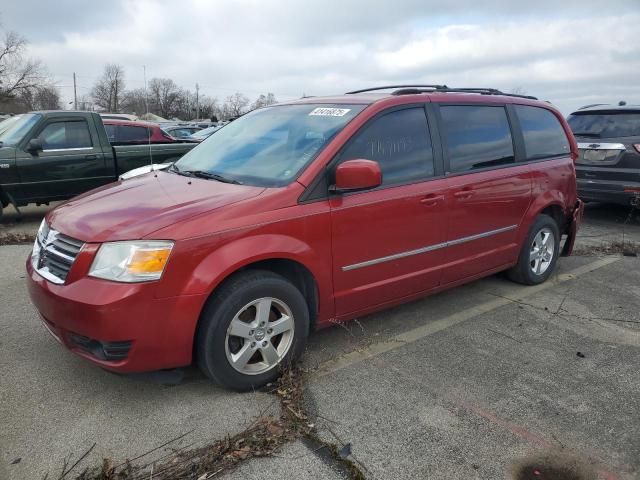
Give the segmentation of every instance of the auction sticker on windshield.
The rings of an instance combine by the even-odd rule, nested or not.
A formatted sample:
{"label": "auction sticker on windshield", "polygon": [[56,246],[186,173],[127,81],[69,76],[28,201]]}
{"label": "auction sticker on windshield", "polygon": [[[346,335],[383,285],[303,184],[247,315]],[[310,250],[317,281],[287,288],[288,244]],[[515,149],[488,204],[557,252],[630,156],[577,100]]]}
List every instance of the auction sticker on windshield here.
{"label": "auction sticker on windshield", "polygon": [[310,112],[308,116],[334,116],[339,117],[343,116],[348,113],[351,109],[332,108],[324,107],[319,107]]}

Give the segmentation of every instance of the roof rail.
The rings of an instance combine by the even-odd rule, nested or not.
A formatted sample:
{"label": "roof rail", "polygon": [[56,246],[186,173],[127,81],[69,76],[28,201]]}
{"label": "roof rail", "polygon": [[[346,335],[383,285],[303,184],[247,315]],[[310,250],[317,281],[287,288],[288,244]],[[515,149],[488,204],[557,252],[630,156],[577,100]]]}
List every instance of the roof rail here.
{"label": "roof rail", "polygon": [[534,96],[518,94],[510,93],[506,93],[494,88],[485,88],[467,87],[465,88],[450,88],[438,89],[437,92],[470,93],[475,93],[483,95],[498,95],[512,97],[522,98],[534,100],[538,100],[538,98]]}
{"label": "roof rail", "polygon": [[441,88],[447,88],[447,85],[434,85],[412,84],[405,85],[394,85],[375,87],[357,90],[346,92],[346,94],[355,94],[376,91],[381,90],[392,89],[392,88],[396,89],[413,87],[426,88],[436,89]]}
{"label": "roof rail", "polygon": [[600,103],[594,103],[596,104],[591,104],[585,105],[579,108],[578,110],[580,110],[592,107],[599,106],[603,106],[608,104]]}
{"label": "roof rail", "polygon": [[445,85],[396,85],[392,86],[385,86],[365,89],[348,92],[346,94],[353,94],[395,88],[399,89],[390,93],[393,95],[404,95],[424,93],[474,93],[484,95],[498,95],[538,100],[538,98],[533,96],[508,93],[501,92],[500,90],[492,88],[471,87],[459,88],[451,88]]}

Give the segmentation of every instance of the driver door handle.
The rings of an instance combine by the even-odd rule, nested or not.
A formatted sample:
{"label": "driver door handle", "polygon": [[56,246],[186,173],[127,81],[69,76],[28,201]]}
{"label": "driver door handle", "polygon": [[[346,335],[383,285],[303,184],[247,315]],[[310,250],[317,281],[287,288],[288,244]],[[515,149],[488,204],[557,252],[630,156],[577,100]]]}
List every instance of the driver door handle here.
{"label": "driver door handle", "polygon": [[93,160],[97,159],[97,155],[93,154],[88,154],[90,155],[86,155],[85,158],[87,160]]}

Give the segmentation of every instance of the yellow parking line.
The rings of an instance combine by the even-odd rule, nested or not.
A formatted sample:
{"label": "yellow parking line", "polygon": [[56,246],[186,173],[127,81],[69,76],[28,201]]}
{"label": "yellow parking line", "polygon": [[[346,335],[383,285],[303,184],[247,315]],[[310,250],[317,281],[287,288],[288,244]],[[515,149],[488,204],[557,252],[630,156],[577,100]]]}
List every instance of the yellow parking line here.
{"label": "yellow parking line", "polygon": [[322,377],[341,369],[363,361],[421,339],[473,318],[514,302],[531,296],[539,292],[616,262],[620,260],[621,256],[607,256],[563,274],[558,275],[539,285],[524,287],[518,290],[518,296],[503,296],[469,308],[446,317],[415,328],[378,343],[373,344],[364,349],[350,352],[321,364],[312,376],[317,377]]}

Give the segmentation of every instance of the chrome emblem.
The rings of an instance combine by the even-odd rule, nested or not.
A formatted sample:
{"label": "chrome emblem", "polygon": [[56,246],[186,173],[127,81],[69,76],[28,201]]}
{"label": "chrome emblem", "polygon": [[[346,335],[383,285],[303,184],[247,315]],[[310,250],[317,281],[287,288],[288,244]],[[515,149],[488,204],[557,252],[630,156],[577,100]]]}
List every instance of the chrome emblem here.
{"label": "chrome emblem", "polygon": [[4,164],[0,164],[0,168],[5,169],[6,169],[10,168],[10,164],[6,164],[2,163]]}
{"label": "chrome emblem", "polygon": [[265,335],[265,330],[262,328],[258,328],[255,332],[255,339],[258,341],[260,341],[264,339]]}
{"label": "chrome emblem", "polygon": [[588,148],[596,149],[600,147],[600,144],[592,144],[588,145]]}

